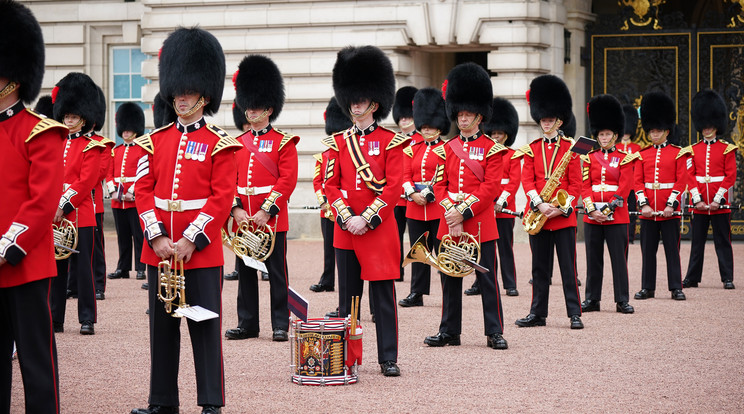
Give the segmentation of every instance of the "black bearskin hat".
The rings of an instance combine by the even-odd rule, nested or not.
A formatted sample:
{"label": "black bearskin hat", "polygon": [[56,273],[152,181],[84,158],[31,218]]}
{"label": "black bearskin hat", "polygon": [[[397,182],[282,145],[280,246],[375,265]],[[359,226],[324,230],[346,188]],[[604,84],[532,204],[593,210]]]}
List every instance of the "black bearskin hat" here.
{"label": "black bearskin hat", "polygon": [[107,104],[105,96],[101,88],[96,85],[98,97],[98,101],[96,107],[95,119],[94,122],[95,124],[93,129],[96,131],[100,131],[102,129],[105,122],[106,110]]}
{"label": "black bearskin hat", "polygon": [[574,138],[576,133],[577,126],[576,125],[576,120],[573,112],[570,112],[568,116],[569,116],[569,120],[564,123],[560,129],[564,134],[564,136]]}
{"label": "black bearskin hat", "polygon": [[353,124],[348,116],[348,112],[344,111],[338,104],[336,98],[332,97],[329,101],[324,113],[325,127],[325,131],[328,136],[350,128]]}
{"label": "black bearskin hat", "polygon": [[243,128],[248,122],[245,115],[245,112],[242,110],[240,108],[234,100],[232,107],[232,113],[235,127],[242,133],[244,130]]}
{"label": "black bearskin hat", "polygon": [[629,134],[632,142],[635,138],[638,122],[638,110],[631,105],[626,105],[622,106],[625,117],[625,121],[624,130],[623,134]]}
{"label": "black bearskin hat", "polygon": [[85,132],[90,131],[93,126],[97,121],[99,116],[99,97],[98,87],[88,75],[78,72],[71,72],[61,79],[56,85],[52,93],[53,103],[54,101],[53,110],[54,119],[64,124],[64,118],[66,114],[74,114],[79,116],[85,120],[85,124],[82,130]]}
{"label": "black bearskin hat", "polygon": [[159,68],[160,92],[163,99],[171,105],[175,96],[189,92],[197,92],[210,102],[204,105],[204,115],[212,115],[218,111],[221,101],[226,77],[225,60],[222,48],[216,38],[208,32],[197,27],[189,28],[180,27],[166,38],[161,49]]}
{"label": "black bearskin hat", "polygon": [[503,145],[510,146],[514,143],[519,127],[519,120],[517,111],[509,101],[503,98],[497,97],[492,100],[492,116],[490,121],[481,125],[482,130],[489,135],[494,131],[504,131],[507,137]]}
{"label": "black bearskin hat", "polygon": [[277,66],[270,58],[260,55],[249,55],[242,60],[235,75],[236,101],[238,106],[244,111],[250,109],[264,109],[273,108],[273,112],[269,117],[269,121],[273,122],[281,113],[285,99],[284,85],[282,76]]}
{"label": "black bearskin hat", "polygon": [[19,89],[19,96],[22,101],[29,104],[36,98],[40,90],[45,68],[45,47],[42,33],[39,23],[29,9],[15,1],[7,0],[0,0],[0,60],[0,76],[20,84]]}
{"label": "black bearskin hat", "polygon": [[610,130],[620,138],[624,134],[625,120],[624,112],[620,103],[614,96],[606,94],[602,94],[591,98],[587,106],[587,110],[589,121],[591,134],[596,138],[600,130]]}
{"label": "black bearskin hat", "polygon": [[642,99],[640,111],[640,115],[643,129],[648,133],[651,129],[668,130],[672,133],[676,122],[676,115],[675,104],[669,96],[661,92],[648,92]]}
{"label": "black bearskin hat", "polygon": [[572,115],[572,99],[569,91],[564,81],[553,75],[541,75],[532,80],[530,87],[528,101],[530,108],[530,113],[534,121],[539,124],[541,119],[555,117],[566,123]]}
{"label": "black bearskin hat", "polygon": [[380,105],[374,114],[374,120],[379,121],[387,117],[392,108],[395,96],[395,80],[391,60],[378,48],[370,45],[359,47],[348,46],[338,52],[332,75],[334,93],[339,105],[347,113],[352,103],[368,99]]}
{"label": "black bearskin hat", "polygon": [[440,130],[442,136],[447,135],[450,130],[451,122],[447,116],[445,101],[442,97],[441,91],[431,87],[418,90],[413,97],[413,116],[416,129],[420,131],[425,125]]}
{"label": "black bearskin hat", "polygon": [[157,93],[154,99],[154,102],[152,107],[153,113],[153,120],[155,128],[158,128],[176,121],[177,117],[173,108],[171,104],[163,99],[159,92]]}
{"label": "black bearskin hat", "polygon": [[413,99],[418,89],[412,86],[405,86],[400,88],[399,88],[395,95],[394,105],[392,110],[394,122],[398,125],[400,118],[413,118]]}
{"label": "black bearskin hat", "polygon": [[459,111],[467,111],[482,115],[482,122],[488,122],[492,114],[492,108],[491,106],[493,97],[491,80],[489,74],[480,66],[472,62],[467,62],[456,66],[450,71],[445,82],[445,98],[447,114],[450,120],[455,120]]}
{"label": "black bearskin hat", "polygon": [[118,109],[115,115],[116,129],[118,136],[123,136],[123,131],[130,131],[134,132],[136,136],[142,136],[144,133],[145,120],[144,113],[139,104],[132,102],[124,102]]}
{"label": "black bearskin hat", "polygon": [[701,133],[703,129],[710,127],[716,128],[718,136],[726,133],[727,127],[727,107],[722,97],[716,92],[710,89],[705,89],[698,92],[692,99],[691,112],[692,120],[696,130]]}
{"label": "black bearskin hat", "polygon": [[34,111],[49,118],[53,117],[53,106],[52,97],[49,95],[45,95],[40,97],[35,106]]}

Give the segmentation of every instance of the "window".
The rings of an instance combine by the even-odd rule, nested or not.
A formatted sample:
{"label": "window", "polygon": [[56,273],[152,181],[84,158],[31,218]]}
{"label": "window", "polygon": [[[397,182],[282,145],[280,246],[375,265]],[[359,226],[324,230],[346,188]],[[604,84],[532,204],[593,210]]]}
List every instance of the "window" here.
{"label": "window", "polygon": [[116,137],[116,144],[122,143],[123,139],[116,133],[115,114],[122,103],[127,102],[136,102],[145,110],[150,109],[149,106],[141,102],[142,94],[142,86],[148,84],[150,80],[144,79],[141,75],[141,63],[149,57],[137,47],[114,47],[111,52],[110,78],[111,92],[110,96],[111,104],[109,108],[114,110],[109,112],[110,137]]}

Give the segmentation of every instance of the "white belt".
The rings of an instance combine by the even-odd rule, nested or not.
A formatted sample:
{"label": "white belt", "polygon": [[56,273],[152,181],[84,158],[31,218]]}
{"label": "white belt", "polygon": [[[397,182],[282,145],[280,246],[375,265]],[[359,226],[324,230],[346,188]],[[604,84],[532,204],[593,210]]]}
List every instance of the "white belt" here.
{"label": "white belt", "polygon": [[592,185],[592,191],[595,192],[608,192],[617,191],[620,187],[616,185],[612,185],[602,184],[600,185]]}
{"label": "white belt", "polygon": [[273,185],[267,185],[269,186],[253,187],[237,187],[237,191],[239,194],[247,196],[267,194],[271,192],[273,188]]}
{"label": "white belt", "polygon": [[202,208],[206,203],[208,199],[182,200],[167,200],[156,197],[154,197],[156,207],[162,210],[172,212],[180,212],[188,210],[197,210]]}
{"label": "white belt", "polygon": [[64,191],[68,190],[71,186],[72,185],[68,183],[64,183],[63,186],[63,191]]}
{"label": "white belt", "polygon": [[670,189],[674,188],[674,183],[645,183],[645,188],[648,189],[658,190],[659,189]]}
{"label": "white belt", "polygon": [[721,182],[723,181],[725,177],[723,176],[696,176],[696,178],[697,182],[702,183]]}
{"label": "white belt", "polygon": [[346,190],[340,189],[340,191],[343,197],[348,199],[348,192]]}
{"label": "white belt", "polygon": [[454,200],[457,201],[462,201],[470,195],[469,193],[456,193],[448,192],[449,197]]}
{"label": "white belt", "polygon": [[501,181],[501,185],[509,184],[510,180],[509,178],[502,178]]}
{"label": "white belt", "polygon": [[136,177],[115,177],[114,180],[114,182],[118,183],[122,183],[133,182],[136,180]]}

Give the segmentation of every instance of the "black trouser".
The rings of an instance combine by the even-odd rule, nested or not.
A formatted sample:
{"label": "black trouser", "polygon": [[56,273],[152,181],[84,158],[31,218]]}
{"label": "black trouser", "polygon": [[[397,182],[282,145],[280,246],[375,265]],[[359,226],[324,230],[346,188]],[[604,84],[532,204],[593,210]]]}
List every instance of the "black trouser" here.
{"label": "black trouser", "polygon": [[[274,251],[264,262],[267,268],[269,276],[272,330],[280,329],[286,332],[289,328],[288,291],[288,274],[286,256],[286,232],[276,232],[275,237]],[[259,293],[258,284],[259,272],[245,265],[242,260],[238,260],[238,276],[239,274],[237,305],[238,321],[238,327],[254,333],[259,332]]]}
{"label": "black trouser", "polygon": [[[503,312],[498,282],[495,269],[497,265],[496,252],[496,244],[494,240],[481,243],[481,255],[479,264],[488,269],[489,273],[474,272],[480,286],[484,321],[484,335],[503,334]],[[440,325],[439,332],[455,335],[460,335],[462,328],[462,291],[463,277],[453,277],[440,273],[443,289],[442,319]]]}
{"label": "black trouser", "polygon": [[[370,291],[370,300],[374,308],[376,334],[377,340],[378,362],[393,361],[397,362],[398,348],[398,342],[397,309],[394,279],[389,280],[369,281]],[[351,310],[351,297],[356,296],[362,297],[365,283],[361,278],[361,266],[354,251],[336,248],[336,262],[338,267],[339,283],[339,315],[349,315]]]}
{"label": "black trouser", "polygon": [[705,245],[707,237],[708,225],[712,225],[713,240],[718,261],[718,264],[721,281],[733,281],[733,253],[731,241],[731,213],[710,215],[704,214],[694,214],[692,220],[691,249],[686,278],[694,282],[700,282],[702,275]]}
{"label": "black trouser", "polygon": [[548,305],[550,281],[553,265],[553,256],[554,248],[557,255],[561,275],[567,314],[569,316],[581,314],[580,297],[577,284],[576,257],[576,227],[569,227],[553,231],[543,230],[535,235],[530,235],[529,238],[532,255],[532,301],[530,313],[544,317],[548,317]]}
{"label": "black trouser", "polygon": [[[427,221],[419,220],[408,218],[407,224],[408,228],[410,244],[412,248],[421,235],[428,231],[429,233],[425,241],[428,248],[430,248],[435,256],[439,246],[439,240],[436,238],[439,224],[439,219]],[[428,295],[430,292],[431,266],[427,264],[418,262],[411,263],[411,288],[410,293],[423,294]]]}
{"label": "black trouser", "polygon": [[334,227],[335,223],[331,220],[321,217],[320,219],[322,238],[323,236],[323,248],[324,268],[319,283],[322,285],[333,287],[335,286],[335,254],[333,246],[334,234]]}
{"label": "black trouser", "polygon": [[[187,319],[194,359],[197,390],[197,405],[224,406],[224,368],[222,355],[221,312],[222,267],[210,267],[185,270],[186,304],[193,306],[198,305],[219,314],[220,317],[197,322]],[[151,371],[149,405],[179,406],[178,383],[181,332],[180,327],[182,318],[173,317],[165,311],[164,305],[157,297],[159,284],[157,267],[147,265],[147,272],[149,288],[149,308]]]}
{"label": "black trouser", "polygon": [[94,242],[94,248],[93,267],[95,286],[96,291],[104,292],[106,285],[106,274],[105,247],[103,225],[104,213],[95,213],[96,221]]}
{"label": "black trouser", "polygon": [[141,253],[144,239],[143,232],[139,223],[139,218],[136,208],[129,208],[125,209],[113,208],[112,211],[115,223],[117,234],[119,257],[117,265],[117,269],[126,274],[132,270],[132,246],[134,246],[134,267],[137,272],[145,270],[145,266],[141,261]]}
{"label": "black trouser", "polygon": [[0,356],[0,413],[10,413],[10,407],[13,364],[11,358],[14,342],[16,343],[19,363],[24,389],[26,413],[59,413],[59,380],[56,345],[49,306],[49,295],[53,278],[46,278],[10,288],[0,288]]}
{"label": "black trouser", "polygon": [[[637,215],[630,215],[629,219],[628,230],[628,237],[630,242],[633,242],[635,238]],[[627,198],[626,197],[629,212],[633,212],[637,211],[637,198],[635,193],[632,189],[631,191]]]}
{"label": "black trouser", "polygon": [[601,301],[604,269],[604,246],[606,242],[611,262],[614,297],[615,302],[629,302],[629,288],[627,262],[628,236],[627,224],[615,224],[605,225],[584,223],[584,230],[587,265],[587,274],[585,292],[586,300]]}
{"label": "black trouser", "polygon": [[394,214],[397,225],[400,249],[400,255],[401,259],[400,264],[400,280],[403,280],[404,276],[404,268],[402,267],[402,263],[404,259],[403,244],[403,238],[406,228],[407,221],[406,214],[407,206],[394,206]]}
{"label": "black trouser", "polygon": [[660,238],[664,246],[667,268],[668,289],[671,291],[675,289],[682,289],[680,255],[679,251],[680,245],[680,219],[672,219],[663,221],[641,220],[641,229],[640,236],[642,255],[642,288],[649,290],[656,290],[657,253]]}
{"label": "black trouser", "polygon": [[57,261],[57,268],[58,276],[53,280],[50,300],[52,320],[57,323],[64,323],[65,319],[66,301],[68,278],[75,279],[78,292],[78,319],[80,323],[86,321],[97,322],[97,314],[93,272],[94,226],[78,228],[78,243],[76,249],[80,253],[74,253],[67,259]]}
{"label": "black trouser", "polygon": [[513,243],[515,218],[497,218],[496,220],[499,237],[496,241],[498,252],[502,280],[504,289],[517,289],[516,274],[516,269],[513,250]]}

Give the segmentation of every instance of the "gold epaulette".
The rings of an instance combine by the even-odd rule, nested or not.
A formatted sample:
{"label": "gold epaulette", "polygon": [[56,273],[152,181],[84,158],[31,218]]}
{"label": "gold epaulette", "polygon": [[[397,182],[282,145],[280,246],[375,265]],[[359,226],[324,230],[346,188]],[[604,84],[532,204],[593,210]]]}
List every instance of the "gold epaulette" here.
{"label": "gold epaulette", "polygon": [[295,144],[300,139],[298,136],[287,133],[277,129],[275,129],[277,132],[283,135],[283,137],[281,141],[278,149],[280,150],[289,142],[293,140],[295,140]]}
{"label": "gold epaulette", "polygon": [[84,147],[83,152],[86,152],[92,149],[97,147],[106,148],[106,144],[102,141],[98,141],[93,139],[89,139],[89,141],[85,148]]}
{"label": "gold epaulette", "polygon": [[387,144],[386,150],[388,150],[400,145],[406,143],[410,141],[410,137],[399,134],[396,133],[392,140]]}
{"label": "gold epaulette", "polygon": [[325,145],[331,149],[338,151],[338,148],[334,135],[331,135],[326,137],[321,140],[321,143]]}
{"label": "gold epaulette", "polygon": [[403,153],[412,158],[413,156],[413,151],[411,147],[409,146],[405,148],[404,147]]}
{"label": "gold epaulette", "polygon": [[445,145],[441,145],[434,148],[433,152],[442,159],[445,160],[446,158],[446,152],[444,146]]}
{"label": "gold epaulette", "polygon": [[587,153],[582,155],[580,155],[580,159],[585,163],[591,163],[591,160]]}
{"label": "gold epaulette", "polygon": [[25,141],[25,142],[29,142],[29,141],[43,132],[55,128],[63,128],[66,136],[69,130],[62,124],[50,118],[42,118],[41,115],[37,114],[33,111],[27,109],[28,112],[37,116],[40,120],[34,127]]}
{"label": "gold epaulette", "polygon": [[218,126],[211,124],[207,124],[207,130],[208,130],[220,138],[213,150],[211,154],[212,156],[225,149],[230,148],[234,148],[239,149],[243,147],[241,143],[234,138],[226,131]]}
{"label": "gold epaulette", "polygon": [[615,148],[618,152],[622,154],[627,154],[625,155],[629,154],[629,153],[616,147]]}
{"label": "gold epaulette", "polygon": [[634,161],[638,159],[642,159],[639,153],[633,153],[631,154],[627,154],[624,159],[623,159],[619,165],[624,165]]}
{"label": "gold epaulette", "polygon": [[686,147],[681,148],[676,157],[676,159],[677,159],[688,154],[692,155],[693,153],[692,149],[690,146],[686,146]]}
{"label": "gold epaulette", "polygon": [[[134,143],[142,148],[146,151],[152,156],[154,152],[154,148],[151,136],[150,134],[146,134],[140,137],[139,137],[134,140]],[[155,132],[157,131],[152,131]]]}
{"label": "gold epaulette", "polygon": [[102,138],[98,141],[106,145],[111,145],[111,149],[112,148],[116,145],[115,142],[108,138],[100,135],[97,135]]}
{"label": "gold epaulette", "polygon": [[486,155],[486,158],[492,157],[491,156],[507,150],[507,148],[501,144],[500,144],[496,142],[494,144]]}
{"label": "gold epaulette", "polygon": [[312,155],[312,156],[317,162],[322,163],[322,153],[316,153]]}
{"label": "gold epaulette", "polygon": [[[582,181],[587,181],[590,177],[590,166],[587,164],[582,166]],[[584,155],[581,155],[581,157],[584,157]]]}
{"label": "gold epaulette", "polygon": [[730,152],[735,151],[739,148],[737,146],[724,141],[724,144],[725,142],[727,146],[724,150],[723,154],[727,154]]}
{"label": "gold epaulette", "polygon": [[524,155],[527,155],[531,157],[534,157],[534,155],[529,144],[525,144],[525,145],[516,150],[514,154],[512,155],[512,159],[516,159]]}

